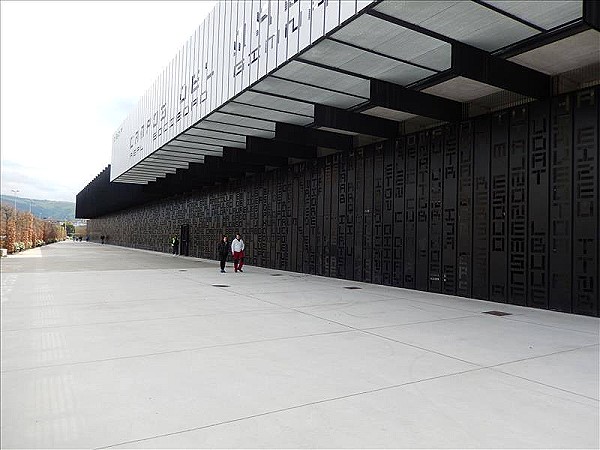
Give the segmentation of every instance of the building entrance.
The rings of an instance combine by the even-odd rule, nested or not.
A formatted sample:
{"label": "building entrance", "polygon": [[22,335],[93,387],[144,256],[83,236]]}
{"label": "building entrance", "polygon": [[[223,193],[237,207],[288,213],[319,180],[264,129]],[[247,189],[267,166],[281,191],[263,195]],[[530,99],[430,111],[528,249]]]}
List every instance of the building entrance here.
{"label": "building entrance", "polygon": [[190,228],[189,224],[183,224],[185,225],[181,225],[180,246],[180,255],[185,256],[189,256],[189,242]]}

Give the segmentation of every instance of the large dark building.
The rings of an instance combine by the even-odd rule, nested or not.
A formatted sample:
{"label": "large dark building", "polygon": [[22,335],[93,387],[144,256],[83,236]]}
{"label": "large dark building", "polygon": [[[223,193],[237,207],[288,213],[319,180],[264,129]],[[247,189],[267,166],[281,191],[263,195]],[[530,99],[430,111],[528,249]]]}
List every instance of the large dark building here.
{"label": "large dark building", "polygon": [[479,1],[241,0],[220,2],[152,86],[114,136],[112,163],[77,195],[77,217],[93,219],[87,224],[93,241],[105,234],[111,244],[169,252],[171,235],[179,234],[182,254],[215,259],[218,237],[240,231],[246,240],[248,264],[595,316],[599,315],[600,279],[599,182],[600,4],[595,1]]}

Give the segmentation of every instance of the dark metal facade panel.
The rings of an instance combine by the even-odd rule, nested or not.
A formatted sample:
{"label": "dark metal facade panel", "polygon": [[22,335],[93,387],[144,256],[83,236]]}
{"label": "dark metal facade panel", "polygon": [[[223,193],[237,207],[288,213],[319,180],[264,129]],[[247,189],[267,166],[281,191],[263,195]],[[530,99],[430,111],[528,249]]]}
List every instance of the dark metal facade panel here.
{"label": "dark metal facade panel", "polygon": [[392,284],[401,288],[404,284],[404,231],[405,207],[405,137],[400,137],[394,141],[394,150],[393,203],[393,265]]}
{"label": "dark metal facade panel", "polygon": [[[489,249],[489,300],[503,303],[507,302],[508,282],[508,248],[509,244],[508,237],[508,186],[509,136],[510,116],[508,112],[492,115],[491,140],[490,198]],[[484,206],[478,205],[475,209],[475,217],[479,216],[477,211]],[[476,180],[476,190],[478,184]]]}
{"label": "dark metal facade panel", "polygon": [[346,244],[346,223],[347,219],[346,214],[346,208],[348,201],[348,188],[347,184],[348,180],[347,166],[348,160],[348,153],[340,153],[340,161],[338,167],[339,172],[338,179],[338,235],[337,258],[336,262],[338,267],[336,269],[338,278],[348,278],[346,274]]}
{"label": "dark metal facade panel", "polygon": [[346,269],[346,263],[345,259],[346,253],[346,247],[348,244],[346,240],[346,226],[347,218],[346,214],[347,200],[347,164],[348,154],[346,153],[339,154],[338,177],[338,183],[337,187],[338,191],[338,220],[337,225],[338,229],[337,236],[337,248],[336,269],[337,277],[342,278],[347,278]]}
{"label": "dark metal facade panel", "polygon": [[406,137],[406,163],[405,204],[404,241],[404,287],[411,289],[415,289],[416,273],[416,242],[417,188],[417,134],[411,134]]}
{"label": "dark metal facade panel", "polygon": [[373,180],[374,160],[373,147],[364,150],[364,185],[363,208],[363,247],[362,251],[363,261],[363,277],[362,281],[367,282],[372,282],[373,254]]}
{"label": "dark metal facade panel", "polygon": [[575,94],[573,134],[574,138],[573,147],[574,156],[573,215],[573,313],[598,316],[599,300],[598,248],[599,244],[598,194],[598,159],[599,155],[598,122],[598,98],[599,88],[580,91]]}
{"label": "dark metal facade panel", "polygon": [[527,306],[548,308],[548,269],[549,183],[550,161],[550,104],[548,100],[529,105],[529,164],[528,197],[528,296]]}
{"label": "dark metal facade panel", "polygon": [[317,184],[315,192],[317,197],[316,202],[316,249],[315,253],[316,261],[316,275],[324,275],[324,250],[323,245],[324,237],[324,208],[325,194],[324,190],[325,184],[325,161],[322,159],[317,161]]}
{"label": "dark metal facade panel", "polygon": [[528,113],[527,106],[519,106],[511,111],[510,121],[509,144],[509,178],[508,197],[509,201],[508,222],[509,255],[508,260],[508,292],[507,303],[526,306],[527,292],[527,195],[528,175]]}
{"label": "dark metal facade panel", "polygon": [[373,187],[373,223],[372,227],[373,233],[373,255],[372,282],[378,284],[383,284],[383,278],[382,274],[383,264],[383,194],[384,172],[384,144],[376,144],[373,150],[374,158]]}
{"label": "dark metal facade panel", "polygon": [[320,253],[317,249],[318,237],[318,230],[322,228],[322,224],[319,224],[318,215],[318,201],[320,193],[318,189],[319,163],[317,160],[312,160],[307,163],[310,167],[310,176],[309,193],[310,195],[309,210],[309,273],[313,274],[317,274],[317,266]]}
{"label": "dark metal facade panel", "polygon": [[550,185],[549,264],[549,308],[554,310],[570,312],[572,308],[572,261],[573,180],[573,95],[565,94],[552,100],[551,112]]}
{"label": "dark metal facade panel", "polygon": [[311,243],[311,200],[312,194],[311,187],[312,175],[310,170],[312,166],[311,162],[301,163],[303,167],[303,179],[304,183],[303,196],[303,240],[302,273],[310,273],[314,274],[314,264],[311,268],[311,261],[314,257],[314,252],[312,252]]}
{"label": "dark metal facade panel", "polygon": [[354,264],[355,242],[354,238],[355,234],[355,207],[356,189],[355,168],[356,160],[355,151],[353,149],[348,153],[346,165],[347,172],[346,183],[346,210],[345,233],[345,277],[349,279],[354,279]]}
{"label": "dark metal facade panel", "polygon": [[430,186],[429,193],[430,196],[429,201],[430,206],[429,211],[429,257],[428,278],[429,286],[428,290],[432,292],[441,292],[442,282],[442,250],[443,228],[443,168],[444,146],[444,130],[441,128],[431,131],[429,182]]}
{"label": "dark metal facade panel", "polygon": [[339,219],[338,215],[339,201],[339,191],[338,187],[339,181],[339,154],[332,155],[331,178],[331,222],[329,248],[329,253],[330,257],[329,261],[330,273],[331,276],[337,277],[337,256],[338,234],[338,225]]}
{"label": "dark metal facade panel", "polygon": [[364,219],[364,149],[359,148],[354,151],[355,159],[355,192],[354,196],[355,200],[354,213],[355,220],[354,227],[354,270],[353,279],[359,281],[363,281],[363,241]]}
{"label": "dark metal facade panel", "polygon": [[442,278],[441,282],[442,292],[451,295],[456,295],[456,269],[457,249],[456,245],[457,241],[457,213],[458,147],[458,127],[454,124],[450,124],[444,130],[445,142],[443,156],[443,225],[442,248]]}
{"label": "dark metal facade panel", "polygon": [[[472,297],[487,300],[489,296],[489,264],[490,198],[490,118],[481,118],[474,121],[473,154],[473,235],[472,258],[473,262],[472,275]],[[492,123],[496,122],[496,117],[492,116]],[[502,137],[507,140],[507,133]],[[504,124],[507,132],[507,123]],[[504,145],[508,144],[505,139]]]}
{"label": "dark metal facade panel", "polygon": [[383,176],[383,198],[382,227],[383,231],[382,252],[382,282],[386,285],[393,285],[393,268],[394,246],[394,179],[395,141],[391,140],[386,142],[384,147]]}
{"label": "dark metal facade panel", "polygon": [[417,217],[416,230],[416,282],[415,287],[419,290],[428,290],[429,284],[428,268],[429,268],[429,194],[429,181],[430,173],[429,148],[431,135],[431,131],[427,131],[419,133],[418,138],[417,169],[416,213]]}
{"label": "dark metal facade panel", "polygon": [[457,251],[458,255],[457,266],[457,295],[470,298],[472,290],[472,240],[473,232],[472,228],[473,202],[473,125],[471,121],[461,122],[459,129],[459,149],[458,153],[459,159],[458,206],[458,230]]}
{"label": "dark metal facade panel", "polygon": [[324,161],[324,182],[323,205],[323,230],[322,234],[323,270],[323,276],[330,276],[330,254],[331,224],[331,197],[332,175],[332,156],[327,156]]}
{"label": "dark metal facade panel", "polygon": [[228,165],[212,163],[196,164],[142,187],[111,183],[108,168],[77,195],[77,215],[90,217],[90,236],[110,235],[113,244],[169,252],[168,239],[189,224],[189,241],[182,239],[191,256],[216,258],[216,244],[223,233],[232,236],[239,230],[246,241],[248,264],[414,288],[416,280],[427,283],[425,290],[511,303],[598,316],[599,247],[598,190],[598,90],[592,88],[463,122],[276,169],[245,176]]}

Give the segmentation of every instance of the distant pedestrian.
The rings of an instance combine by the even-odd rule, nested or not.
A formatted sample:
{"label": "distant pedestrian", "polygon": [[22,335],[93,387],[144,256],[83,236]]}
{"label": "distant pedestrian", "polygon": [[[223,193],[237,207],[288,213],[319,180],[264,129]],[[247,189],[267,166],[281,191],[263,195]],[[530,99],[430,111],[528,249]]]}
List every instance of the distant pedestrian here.
{"label": "distant pedestrian", "polygon": [[220,259],[220,263],[221,273],[226,273],[225,270],[226,260],[231,248],[226,235],[223,235],[222,240],[218,244],[217,251]]}
{"label": "distant pedestrian", "polygon": [[177,237],[178,236],[173,236],[171,240],[172,250],[174,256],[177,255],[179,255],[179,241]]}
{"label": "distant pedestrian", "polygon": [[105,236],[103,235],[100,236],[101,242],[103,245],[105,242]]}
{"label": "distant pedestrian", "polygon": [[236,234],[236,238],[232,241],[231,245],[231,249],[233,257],[234,263],[234,271],[236,272],[238,271],[243,272],[242,268],[244,264],[244,255],[245,257],[244,251],[245,245],[244,247],[244,242],[241,238],[240,233]]}

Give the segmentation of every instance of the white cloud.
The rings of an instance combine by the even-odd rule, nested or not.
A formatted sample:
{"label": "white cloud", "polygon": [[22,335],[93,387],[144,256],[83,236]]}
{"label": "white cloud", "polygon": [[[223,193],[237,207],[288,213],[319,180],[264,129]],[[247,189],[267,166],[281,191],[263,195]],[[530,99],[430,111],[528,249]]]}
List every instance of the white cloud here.
{"label": "white cloud", "polygon": [[141,96],[214,6],[214,2],[163,1],[143,2],[4,2],[0,3],[1,28],[1,127],[2,193],[10,193],[10,189],[19,189],[21,196],[73,201],[76,194],[110,162],[112,135]]}

